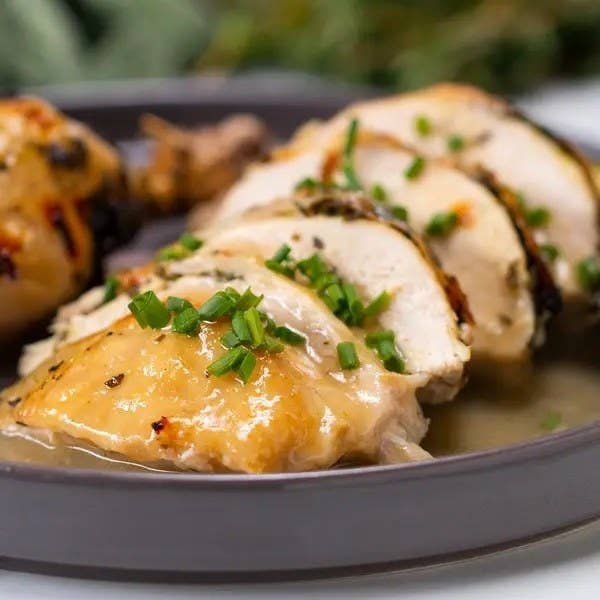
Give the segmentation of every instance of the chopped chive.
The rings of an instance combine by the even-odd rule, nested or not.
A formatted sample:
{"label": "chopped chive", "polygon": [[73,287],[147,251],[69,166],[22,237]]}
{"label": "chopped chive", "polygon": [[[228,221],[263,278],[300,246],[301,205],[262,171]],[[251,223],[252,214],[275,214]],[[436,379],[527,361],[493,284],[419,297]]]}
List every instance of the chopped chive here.
{"label": "chopped chive", "polygon": [[241,341],[238,337],[233,330],[228,330],[220,339],[221,343],[227,348],[233,348],[240,345]]}
{"label": "chopped chive", "polygon": [[305,177],[296,184],[294,190],[303,190],[312,191],[316,190],[319,186],[319,182],[315,179],[311,177]]}
{"label": "chopped chive", "polygon": [[263,344],[265,349],[270,353],[281,353],[284,349],[284,345],[280,341],[273,337],[269,335],[265,335],[265,338]]}
{"label": "chopped chive", "polygon": [[415,156],[409,166],[405,169],[404,174],[405,178],[409,180],[413,180],[417,178],[422,172],[425,166],[425,159],[420,156]]}
{"label": "chopped chive", "polygon": [[315,253],[308,258],[297,263],[297,265],[299,270],[313,282],[317,280],[321,275],[328,274],[329,270],[319,254]]}
{"label": "chopped chive", "polygon": [[180,236],[178,243],[186,249],[190,251],[194,251],[198,249],[203,246],[203,241],[191,233],[187,232]]}
{"label": "chopped chive", "polygon": [[240,341],[245,342],[252,342],[252,336],[248,326],[245,319],[243,312],[238,310],[234,314],[232,320],[232,327],[233,331]]}
{"label": "chopped chive", "polygon": [[350,370],[358,368],[361,365],[353,342],[339,342],[336,348],[339,362],[342,369],[346,370]]}
{"label": "chopped chive", "polygon": [[585,291],[594,292],[600,288],[600,256],[591,256],[578,263],[576,268],[577,276],[580,285]]}
{"label": "chopped chive", "polygon": [[169,311],[152,290],[143,293],[136,295],[128,305],[128,307],[138,323],[142,328],[149,327],[155,329],[159,329],[165,326],[169,323],[171,316]]}
{"label": "chopped chive", "polygon": [[279,326],[275,328],[274,333],[275,337],[276,337],[287,343],[291,345],[297,345],[305,343],[306,339],[305,337],[293,330],[287,327],[283,326]]}
{"label": "chopped chive", "polygon": [[258,306],[263,299],[262,295],[258,296],[253,293],[249,286],[243,293],[237,303],[236,308],[240,310],[245,310],[254,306]]}
{"label": "chopped chive", "polygon": [[182,298],[177,297],[169,296],[166,301],[166,307],[170,312],[178,314],[187,309],[194,309],[193,305],[187,300]]}
{"label": "chopped chive", "polygon": [[200,324],[200,317],[195,308],[192,307],[186,308],[177,314],[174,319],[172,325],[172,330],[177,333],[185,334],[189,336],[193,336],[197,334]]}
{"label": "chopped chive", "polygon": [[235,302],[223,291],[219,291],[211,297],[197,310],[201,320],[206,321],[214,321],[221,317],[231,313],[235,306]]}
{"label": "chopped chive", "polygon": [[544,258],[549,262],[553,262],[560,256],[560,252],[556,245],[550,244],[542,244],[539,248]]}
{"label": "chopped chive", "polygon": [[543,227],[547,225],[550,221],[551,217],[551,213],[547,208],[543,207],[537,207],[535,208],[527,208],[525,211],[525,219],[528,225],[532,227]]}
{"label": "chopped chive", "polygon": [[248,350],[241,346],[237,346],[237,347],[229,349],[226,353],[210,364],[206,369],[208,373],[217,376],[221,376],[234,369],[240,364],[248,351]]}
{"label": "chopped chive", "polygon": [[335,313],[339,310],[345,297],[342,287],[339,283],[334,283],[325,288],[321,295],[321,296],[330,309]]}
{"label": "chopped chive", "polygon": [[465,144],[464,138],[461,136],[456,134],[452,134],[447,139],[447,147],[450,152],[459,152],[464,148]]}
{"label": "chopped chive", "polygon": [[256,359],[253,353],[248,350],[243,357],[240,363],[235,369],[245,385],[249,381],[256,364]]}
{"label": "chopped chive", "polygon": [[180,260],[189,255],[189,251],[182,247],[173,246],[168,246],[158,251],[156,255],[156,260],[161,261]]}
{"label": "chopped chive", "polygon": [[367,306],[364,311],[364,316],[370,318],[378,315],[382,312],[387,309],[391,301],[391,295],[387,291],[383,291],[370,303]]}
{"label": "chopped chive", "polygon": [[433,215],[433,216],[428,223],[425,229],[425,233],[429,236],[436,237],[440,237],[448,235],[458,224],[458,215],[454,212],[441,212]]}
{"label": "chopped chive", "polygon": [[109,302],[115,299],[119,290],[120,284],[119,280],[114,276],[109,276],[106,280],[104,286],[104,294],[102,303],[104,304]]}
{"label": "chopped chive", "polygon": [[276,324],[266,313],[259,311],[259,314],[264,327],[266,332],[271,334],[274,332],[276,328]]}
{"label": "chopped chive", "polygon": [[241,295],[235,288],[231,287],[226,287],[223,291],[224,294],[231,300],[233,304],[237,306],[237,305],[241,298]]}
{"label": "chopped chive", "polygon": [[281,245],[271,259],[272,260],[278,263],[282,263],[283,261],[287,259],[291,251],[291,247],[287,244],[283,243],[285,244]]}
{"label": "chopped chive", "polygon": [[422,115],[418,115],[415,119],[414,123],[415,129],[420,136],[424,137],[428,136],[431,132],[432,128],[430,120],[426,116]]}
{"label": "chopped chive", "polygon": [[352,190],[358,190],[363,189],[356,173],[353,162],[353,155],[358,133],[359,121],[354,117],[350,122],[347,130],[342,159],[342,171],[346,179],[346,188]]}
{"label": "chopped chive", "polygon": [[351,284],[347,283],[343,283],[342,288],[346,305],[349,313],[349,317],[348,324],[355,325],[361,324],[364,319],[364,306],[358,295],[356,288]]}
{"label": "chopped chive", "polygon": [[256,307],[252,307],[243,312],[244,318],[250,332],[252,342],[254,346],[259,346],[264,342],[265,336],[264,326],[260,317],[260,314]]}
{"label": "chopped chive", "polygon": [[408,211],[405,207],[401,205],[391,206],[390,211],[391,213],[396,219],[407,222],[408,220]]}
{"label": "chopped chive", "polygon": [[384,203],[388,202],[388,196],[386,191],[382,185],[378,184],[374,184],[371,189],[371,195],[377,202]]}
{"label": "chopped chive", "polygon": [[395,345],[395,335],[393,331],[389,330],[383,330],[379,331],[371,332],[365,337],[365,342],[367,346],[374,349],[387,370],[392,372],[403,373],[405,370],[405,363],[398,351]]}
{"label": "chopped chive", "polygon": [[278,262],[271,259],[265,260],[265,266],[272,271],[283,275],[289,278],[294,278],[295,273],[294,268],[284,264]]}
{"label": "chopped chive", "polygon": [[552,411],[548,413],[542,420],[540,425],[543,429],[547,431],[553,431],[561,425],[562,421],[562,416],[557,412]]}

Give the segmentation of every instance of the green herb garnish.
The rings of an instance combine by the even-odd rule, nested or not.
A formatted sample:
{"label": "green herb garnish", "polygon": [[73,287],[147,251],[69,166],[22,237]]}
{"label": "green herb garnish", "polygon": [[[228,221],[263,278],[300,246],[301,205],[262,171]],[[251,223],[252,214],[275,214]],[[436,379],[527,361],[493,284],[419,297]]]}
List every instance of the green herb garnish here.
{"label": "green herb garnish", "polygon": [[353,160],[354,151],[357,139],[359,123],[358,119],[354,118],[350,122],[346,134],[346,139],[343,150],[342,159],[342,171],[346,180],[346,188],[350,190],[360,190],[362,187],[355,170]]}
{"label": "green herb garnish", "polygon": [[557,412],[552,411],[548,413],[543,419],[540,424],[542,428],[547,431],[553,431],[561,425],[562,421],[562,416]]}
{"label": "green herb garnish", "polygon": [[189,307],[184,309],[175,316],[172,325],[172,329],[174,332],[192,336],[196,335],[200,326],[200,317],[197,310],[193,307]]}
{"label": "green herb garnish", "polygon": [[187,232],[180,236],[178,243],[186,249],[190,251],[194,251],[202,247],[203,241],[191,233]]}
{"label": "green herb garnish", "polygon": [[371,189],[370,193],[374,200],[381,203],[388,203],[388,196],[386,191],[381,184],[374,184]]}
{"label": "green herb garnish", "polygon": [[465,144],[464,138],[456,134],[452,134],[447,139],[447,149],[451,152],[455,153],[460,151],[464,148]]}
{"label": "green herb garnish", "polygon": [[347,370],[352,370],[357,368],[361,365],[353,342],[342,342],[337,344],[337,352],[339,363],[342,369]]}
{"label": "green herb garnish", "polygon": [[543,227],[547,226],[551,218],[551,214],[549,210],[543,207],[538,207],[525,210],[525,219],[528,225],[532,227]]}
{"label": "green herb garnish", "polygon": [[240,363],[237,367],[237,372],[245,385],[248,382],[254,369],[256,365],[256,358],[252,352],[248,351],[243,357]]}
{"label": "green herb garnish", "polygon": [[235,369],[243,360],[249,352],[247,349],[241,346],[237,346],[228,350],[225,354],[217,359],[209,365],[206,370],[209,373],[216,376],[221,376]]}
{"label": "green herb garnish", "polygon": [[120,287],[120,283],[116,276],[109,276],[106,280],[104,286],[104,294],[102,304],[107,303],[115,299],[118,293]]}
{"label": "green herb garnish", "polygon": [[176,243],[165,247],[157,252],[156,259],[160,261],[179,260],[187,257],[194,251],[202,247],[203,241],[192,234],[188,232],[182,234]]}
{"label": "green herb garnish", "polygon": [[556,245],[550,244],[543,244],[539,246],[539,248],[542,255],[548,262],[553,262],[560,256],[560,252]]}
{"label": "green herb garnish", "polygon": [[421,137],[426,137],[431,133],[432,129],[431,122],[426,116],[422,115],[418,115],[415,119],[414,123],[415,129]]}
{"label": "green herb garnish", "polygon": [[273,331],[274,336],[291,345],[297,345],[305,343],[306,339],[304,336],[289,328],[284,326],[277,326]]}
{"label": "green herb garnish", "polygon": [[390,207],[390,211],[394,218],[402,221],[407,222],[409,217],[408,211],[403,205],[398,205]]}
{"label": "green herb garnish", "polygon": [[410,165],[405,169],[404,174],[405,178],[409,180],[413,180],[417,178],[422,172],[425,166],[425,159],[420,156],[415,156]]}
{"label": "green herb garnish", "polygon": [[594,292],[600,288],[600,256],[591,256],[579,262],[576,267],[577,278],[582,288],[588,292]]}
{"label": "green herb garnish", "polygon": [[252,344],[255,346],[259,346],[264,342],[265,334],[264,326],[262,322],[260,314],[256,307],[252,307],[242,313],[251,336]]}
{"label": "green herb garnish", "polygon": [[181,298],[177,297],[169,296],[166,301],[166,308],[171,312],[177,314],[181,313],[184,309],[194,308],[192,304],[188,300]]}
{"label": "green herb garnish", "polygon": [[365,308],[364,313],[365,317],[375,317],[388,308],[391,301],[391,295],[387,291],[383,291]]}
{"label": "green herb garnish", "polygon": [[426,226],[425,231],[426,234],[431,237],[442,237],[448,235],[457,226],[459,221],[458,216],[455,212],[449,211],[447,212],[442,212],[434,214]]}
{"label": "green herb garnish", "polygon": [[150,327],[154,329],[159,329],[165,326],[169,323],[171,316],[170,312],[153,291],[149,291],[136,295],[128,305],[128,307],[138,323],[143,328]]}
{"label": "green herb garnish", "polygon": [[390,371],[400,373],[405,372],[405,363],[398,351],[395,344],[395,335],[393,331],[389,330],[383,330],[368,333],[365,340],[367,346],[375,350],[378,356],[383,363],[385,368]]}
{"label": "green herb garnish", "polygon": [[225,291],[219,291],[207,300],[198,310],[201,321],[215,321],[221,317],[232,313],[235,307],[235,303]]}

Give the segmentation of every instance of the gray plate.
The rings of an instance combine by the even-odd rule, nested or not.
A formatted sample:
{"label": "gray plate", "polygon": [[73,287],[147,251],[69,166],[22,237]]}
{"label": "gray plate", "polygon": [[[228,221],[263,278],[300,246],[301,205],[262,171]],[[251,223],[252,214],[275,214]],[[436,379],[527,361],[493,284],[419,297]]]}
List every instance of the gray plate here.
{"label": "gray plate", "polygon": [[[593,424],[504,449],[445,458],[422,464],[360,468],[303,474],[259,476],[104,472],[0,463],[0,567],[84,576],[153,580],[246,580],[310,577],[407,567],[473,555],[515,545],[600,517],[600,424]],[[50,91],[48,95],[114,141],[131,138],[138,115],[146,110],[183,123],[210,121],[239,110],[260,114],[282,136],[309,117],[328,115],[350,98],[348,94],[310,86],[304,93],[290,85],[258,93],[255,84],[220,85],[179,82],[140,90],[131,84],[87,94]]]}

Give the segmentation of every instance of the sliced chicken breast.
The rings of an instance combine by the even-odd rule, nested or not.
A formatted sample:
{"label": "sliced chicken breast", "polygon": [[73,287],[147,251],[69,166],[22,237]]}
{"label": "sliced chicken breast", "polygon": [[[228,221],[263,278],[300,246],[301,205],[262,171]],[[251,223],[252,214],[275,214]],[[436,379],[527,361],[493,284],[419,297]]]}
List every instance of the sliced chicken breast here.
{"label": "sliced chicken breast", "polygon": [[471,358],[467,341],[470,336],[470,328],[464,321],[462,298],[457,299],[460,306],[454,306],[444,287],[450,284],[432,263],[422,247],[398,228],[377,217],[368,201],[361,197],[349,199],[346,195],[305,202],[302,208],[304,214],[293,216],[294,208],[285,207],[283,216],[256,218],[206,232],[205,246],[201,254],[221,253],[270,258],[283,243],[289,245],[294,259],[302,260],[317,252],[332,270],[345,281],[355,286],[365,303],[371,302],[385,289],[392,297],[391,303],[378,317],[379,326],[393,331],[399,349],[406,361],[407,372],[420,376],[422,388],[418,395],[422,401],[437,402],[451,399],[462,385],[464,364]]}
{"label": "sliced chicken breast", "polygon": [[[385,137],[372,136],[366,132],[355,148],[353,163],[356,174],[366,191],[378,186],[385,192],[383,207],[403,207],[407,209],[410,225],[424,235],[430,222],[436,215],[457,214],[457,225],[445,235],[428,236],[429,244],[446,272],[457,277],[468,298],[475,322],[473,344],[474,359],[514,361],[527,358],[537,332],[541,332],[547,315],[559,307],[560,299],[543,262],[537,259],[535,244],[528,250],[521,238],[527,233],[514,223],[509,206],[500,189],[486,185],[449,166],[433,160],[423,162],[420,172],[414,177],[407,177],[406,173],[415,163],[416,155]],[[331,180],[341,182],[343,178],[335,159],[340,145],[334,145],[320,151],[312,150],[254,167],[223,199],[210,222],[217,226],[233,219],[243,212],[285,196],[305,177],[321,179],[325,166],[329,165]]]}
{"label": "sliced chicken breast", "polygon": [[[306,337],[305,345],[288,346],[280,353],[256,352],[256,369],[246,385],[232,372],[219,377],[207,374],[207,366],[225,351],[220,339],[230,325],[226,322],[202,323],[198,335],[190,336],[173,332],[168,325],[160,331],[141,328],[117,298],[111,323],[99,316],[97,331],[78,341],[64,344],[55,339],[52,355],[18,383],[1,393],[0,424],[6,431],[19,426],[67,435],[141,462],[167,461],[179,467],[204,471],[230,471],[256,473],[326,468],[341,460],[395,462],[429,457],[417,444],[426,432],[426,424],[415,398],[415,381],[409,376],[387,372],[368,348],[342,323],[327,311],[311,291],[246,258],[195,256],[171,266],[168,280],[159,295],[184,297],[197,306],[218,290],[230,285],[242,292],[249,286],[256,294],[266,294],[260,306],[271,318]],[[335,348],[341,341],[354,342],[361,366],[353,370],[341,370]],[[94,311],[86,316],[94,320]]]}
{"label": "sliced chicken breast", "polygon": [[[571,147],[527,120],[505,101],[468,86],[449,84],[442,84],[414,92],[378,100],[362,102],[351,106],[320,127],[313,125],[302,130],[284,151],[288,154],[321,147],[342,134],[352,118],[358,118],[363,128],[392,137],[429,157],[445,157],[470,170],[483,169],[522,196],[528,211],[534,211],[532,223],[537,223],[536,240],[542,244],[552,244],[560,254],[552,268],[567,298],[579,297],[583,291],[577,276],[577,265],[583,260],[597,253],[600,241],[599,224],[599,193],[588,161]],[[549,211],[545,217],[538,209]]]}

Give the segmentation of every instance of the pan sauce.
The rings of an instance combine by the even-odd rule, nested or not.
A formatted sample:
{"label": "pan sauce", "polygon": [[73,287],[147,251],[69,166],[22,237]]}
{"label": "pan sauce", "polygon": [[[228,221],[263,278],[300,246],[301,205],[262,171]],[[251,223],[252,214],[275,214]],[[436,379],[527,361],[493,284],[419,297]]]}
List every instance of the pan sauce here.
{"label": "pan sauce", "polygon": [[[482,377],[473,377],[456,401],[441,405],[426,407],[425,412],[431,419],[430,429],[422,445],[435,456],[439,456],[504,446],[584,424],[600,421],[600,344],[598,340],[600,328],[596,326],[582,335],[555,333],[536,361],[534,368],[516,372],[506,367],[505,376],[493,382]],[[116,470],[170,471],[169,465],[141,465],[72,440],[63,442],[56,437],[40,439],[0,435],[0,460],[19,461],[36,464]]]}

